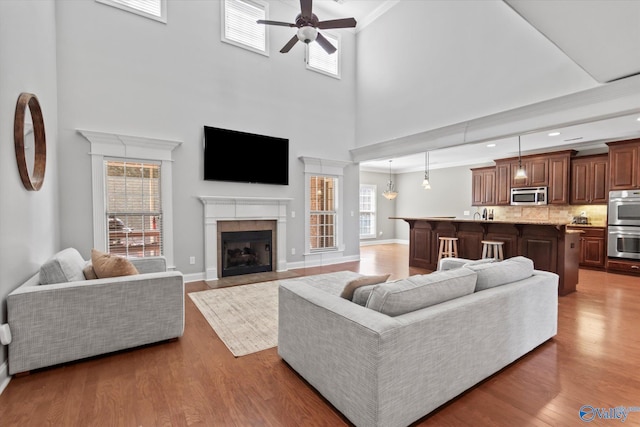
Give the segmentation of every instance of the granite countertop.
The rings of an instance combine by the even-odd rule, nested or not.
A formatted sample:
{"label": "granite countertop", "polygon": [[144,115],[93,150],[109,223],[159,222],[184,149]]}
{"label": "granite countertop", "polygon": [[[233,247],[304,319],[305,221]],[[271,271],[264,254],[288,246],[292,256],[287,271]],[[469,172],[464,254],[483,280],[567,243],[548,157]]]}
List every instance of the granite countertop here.
{"label": "granite countertop", "polygon": [[520,220],[484,220],[450,217],[388,217],[391,219],[414,220],[431,221],[454,222],[477,223],[492,224],[490,223],[501,224],[526,225],[547,225],[559,227],[562,227],[570,225],[565,222],[542,221]]}
{"label": "granite countertop", "polygon": [[567,224],[568,227],[572,227],[589,228],[606,228],[606,225],[604,224],[580,224],[571,223]]}

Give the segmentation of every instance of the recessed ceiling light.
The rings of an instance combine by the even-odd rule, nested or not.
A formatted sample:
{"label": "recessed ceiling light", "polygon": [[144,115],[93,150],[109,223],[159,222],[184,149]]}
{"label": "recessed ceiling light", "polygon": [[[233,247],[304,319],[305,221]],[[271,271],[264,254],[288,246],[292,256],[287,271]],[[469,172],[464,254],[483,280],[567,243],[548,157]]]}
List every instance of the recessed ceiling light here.
{"label": "recessed ceiling light", "polygon": [[638,116],[637,121],[640,121],[640,117],[639,118]]}
{"label": "recessed ceiling light", "polygon": [[547,135],[549,136],[556,136],[560,135],[560,132],[552,132]]}
{"label": "recessed ceiling light", "polygon": [[487,144],[487,147],[491,148],[496,146],[496,144],[494,143],[489,143],[491,144]]}

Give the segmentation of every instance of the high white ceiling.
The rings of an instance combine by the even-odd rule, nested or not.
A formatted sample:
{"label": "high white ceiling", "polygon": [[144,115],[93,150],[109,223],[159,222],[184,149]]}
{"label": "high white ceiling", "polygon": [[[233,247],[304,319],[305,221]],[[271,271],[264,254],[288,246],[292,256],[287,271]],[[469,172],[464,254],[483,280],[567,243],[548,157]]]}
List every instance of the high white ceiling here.
{"label": "high white ceiling", "polygon": [[[640,74],[640,0],[558,0],[550,1],[518,0],[502,0],[523,18],[523,24],[532,26],[597,81],[602,84],[635,75]],[[550,129],[521,136],[522,154],[528,154],[565,149],[576,149],[583,153],[606,151],[606,141],[640,138],[640,104],[637,110],[628,115],[553,130],[561,133],[556,136],[549,136]],[[430,165],[431,169],[469,165],[490,164],[493,160],[518,155],[518,137],[511,137],[503,139],[434,150],[430,152]],[[358,22],[356,31],[360,30],[399,2],[408,0],[314,0],[314,11],[321,20],[354,16]],[[424,169],[424,151],[415,154],[362,162],[361,170],[388,172],[390,164],[394,172],[410,172]],[[295,9],[299,9],[299,0],[280,0]]]}
{"label": "high white ceiling", "polygon": [[[543,1],[521,0],[503,0],[515,11],[523,17],[523,25],[531,25],[568,57],[601,84],[634,75],[640,74],[640,0],[591,0],[587,1],[565,0]],[[561,135],[549,137],[550,129],[521,136],[522,152],[526,154],[565,149],[576,149],[582,153],[606,151],[605,141],[640,138],[640,104],[637,109],[626,116],[575,125],[557,130]],[[489,164],[495,159],[516,156],[518,152],[518,140],[515,136],[503,139],[434,150],[430,152],[430,168],[439,168],[468,165]],[[360,21],[375,18],[377,14],[395,5],[397,1],[372,1],[346,0],[341,5],[332,0],[315,0],[318,5],[329,7],[335,14],[351,13]],[[424,169],[424,151],[411,155],[393,158],[392,167],[393,172],[406,172]],[[378,160],[361,162],[361,170],[389,171],[389,157]],[[486,147],[491,142],[496,147]]]}

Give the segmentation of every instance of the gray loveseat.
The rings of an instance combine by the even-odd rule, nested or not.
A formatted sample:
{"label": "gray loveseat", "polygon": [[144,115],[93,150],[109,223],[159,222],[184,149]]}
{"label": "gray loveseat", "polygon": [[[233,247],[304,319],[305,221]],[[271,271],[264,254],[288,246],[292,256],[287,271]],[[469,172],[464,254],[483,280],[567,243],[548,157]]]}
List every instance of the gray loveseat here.
{"label": "gray loveseat", "polygon": [[[443,271],[356,289],[352,302],[339,296],[346,283],[319,283],[303,278],[286,280],[279,288],[279,327],[278,352],[283,359],[353,423],[358,426],[407,426],[527,353],[555,335],[557,331],[557,297],[558,275],[533,269],[533,263],[525,258],[519,257],[500,262],[474,265],[467,260],[456,260],[453,264],[441,263]],[[414,309],[421,299],[432,306]],[[454,295],[464,288],[463,296]],[[347,279],[359,277],[355,272]],[[428,292],[423,292],[429,286],[435,287]],[[365,299],[359,292],[369,293]],[[356,300],[373,308],[359,305]]]}
{"label": "gray loveseat", "polygon": [[[48,261],[49,269],[40,271],[7,296],[7,316],[12,338],[8,348],[8,373],[13,374],[156,342],[182,336],[184,329],[184,287],[182,273],[173,271],[166,271],[166,261],[162,257],[131,259],[140,274],[119,277],[85,280],[82,271],[86,263],[75,249],[64,249]],[[48,276],[64,276],[71,281],[51,284],[41,284],[41,274]]]}

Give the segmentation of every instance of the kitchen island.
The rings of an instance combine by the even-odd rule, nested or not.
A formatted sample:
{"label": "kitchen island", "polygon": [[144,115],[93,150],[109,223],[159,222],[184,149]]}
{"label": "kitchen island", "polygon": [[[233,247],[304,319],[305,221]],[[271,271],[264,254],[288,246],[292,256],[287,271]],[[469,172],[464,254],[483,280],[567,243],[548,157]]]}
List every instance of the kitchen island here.
{"label": "kitchen island", "polygon": [[410,230],[410,240],[409,265],[436,271],[438,258],[438,243],[440,237],[458,237],[458,257],[470,259],[480,259],[482,255],[482,240],[503,241],[504,259],[521,255],[533,260],[536,269],[553,272],[559,275],[559,295],[565,295],[576,290],[580,251],[580,231],[571,229],[565,224],[548,222],[483,220],[462,219],[446,217],[391,217],[391,219],[401,219],[408,223]]}

